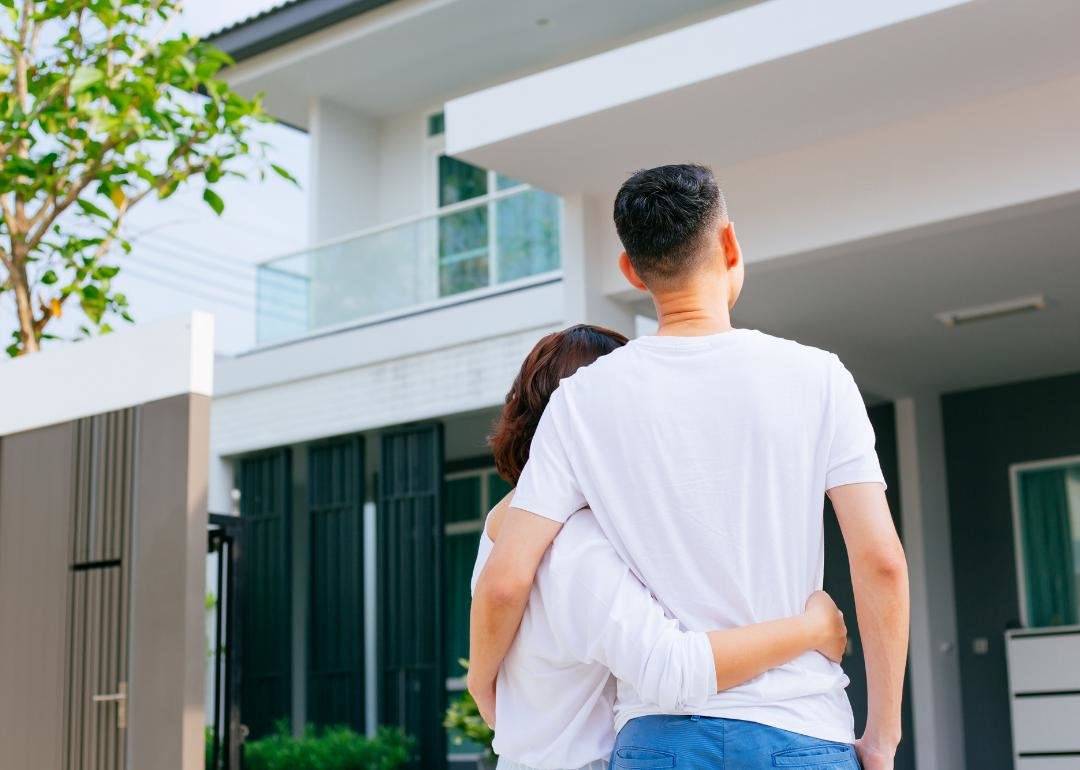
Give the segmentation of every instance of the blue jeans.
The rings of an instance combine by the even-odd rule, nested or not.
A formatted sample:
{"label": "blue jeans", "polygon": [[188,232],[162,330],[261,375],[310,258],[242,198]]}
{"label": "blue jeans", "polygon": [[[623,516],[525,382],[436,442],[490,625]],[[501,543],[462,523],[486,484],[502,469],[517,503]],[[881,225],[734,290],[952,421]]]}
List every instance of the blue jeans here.
{"label": "blue jeans", "polygon": [[663,715],[637,718],[628,722],[618,735],[611,759],[611,770],[665,770],[669,768],[684,770],[750,770],[758,768],[810,768],[814,770],[859,770],[860,766],[852,746],[818,739],[751,722],[707,717]]}

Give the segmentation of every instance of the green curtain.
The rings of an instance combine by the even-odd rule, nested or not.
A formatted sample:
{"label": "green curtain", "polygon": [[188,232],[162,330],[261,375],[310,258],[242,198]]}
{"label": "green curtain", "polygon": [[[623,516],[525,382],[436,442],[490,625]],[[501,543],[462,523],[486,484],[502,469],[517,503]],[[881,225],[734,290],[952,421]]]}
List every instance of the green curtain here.
{"label": "green curtain", "polygon": [[1078,620],[1072,534],[1070,524],[1068,494],[1066,482],[1067,468],[1052,468],[1044,470],[1023,472],[1019,477],[1021,508],[1021,518],[1029,625],[1036,627],[1076,624]]}

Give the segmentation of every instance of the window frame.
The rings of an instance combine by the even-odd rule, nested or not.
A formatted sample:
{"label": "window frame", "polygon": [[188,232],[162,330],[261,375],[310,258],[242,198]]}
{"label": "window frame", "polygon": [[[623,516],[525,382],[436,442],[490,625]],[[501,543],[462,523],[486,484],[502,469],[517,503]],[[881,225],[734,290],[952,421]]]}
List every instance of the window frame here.
{"label": "window frame", "polygon": [[[499,278],[499,255],[498,204],[503,198],[537,189],[526,183],[521,183],[502,189],[497,188],[500,173],[492,169],[482,169],[487,175],[487,193],[458,203],[472,203],[477,207],[486,203],[487,217],[487,285],[469,290],[488,289],[501,285]],[[439,160],[445,153],[445,132],[434,135],[425,135],[425,195],[427,207],[436,214],[445,207],[439,205],[440,180],[439,175]],[[563,262],[563,247],[564,205],[562,197],[549,192],[558,202],[556,220],[559,236],[557,245],[559,266],[555,270],[561,273]],[[435,281],[438,287],[442,265],[438,256],[438,243],[432,251],[437,255],[434,261]],[[425,114],[425,130],[431,117],[442,110],[437,110]],[[465,292],[458,292],[440,296],[441,300]]]}
{"label": "window frame", "polygon": [[[1014,547],[1015,573],[1019,604],[1021,626],[1025,629],[1031,629],[1027,591],[1026,560],[1024,552],[1021,503],[1020,505],[1019,480],[1020,474],[1029,471],[1044,470],[1062,467],[1080,467],[1080,454],[1015,463],[1008,466]],[[1056,630],[1079,629],[1080,625],[1052,626]]]}

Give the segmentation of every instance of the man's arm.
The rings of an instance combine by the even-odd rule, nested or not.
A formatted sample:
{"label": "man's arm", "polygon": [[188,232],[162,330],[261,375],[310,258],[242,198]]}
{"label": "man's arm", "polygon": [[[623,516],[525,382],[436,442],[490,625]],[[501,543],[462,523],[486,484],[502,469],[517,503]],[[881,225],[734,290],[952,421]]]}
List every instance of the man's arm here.
{"label": "man's arm", "polygon": [[895,751],[901,737],[901,706],[904,674],[908,648],[909,600],[908,575],[904,552],[891,516],[882,485],[877,483],[856,483],[831,488],[828,492],[840,525],[848,553],[859,628],[865,655],[868,689],[868,710],[866,730],[856,745],[865,770],[892,770]]}
{"label": "man's arm", "polygon": [[470,655],[467,682],[482,717],[489,725],[494,726],[495,683],[499,667],[513,640],[523,615],[539,563],[563,523],[511,507],[504,519],[489,559],[478,579],[472,602],[470,625]]}

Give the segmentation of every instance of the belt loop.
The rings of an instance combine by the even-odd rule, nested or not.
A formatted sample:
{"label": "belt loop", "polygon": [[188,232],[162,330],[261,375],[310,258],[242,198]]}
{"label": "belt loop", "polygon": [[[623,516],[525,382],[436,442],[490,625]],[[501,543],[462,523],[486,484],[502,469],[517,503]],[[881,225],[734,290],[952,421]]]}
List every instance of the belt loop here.
{"label": "belt loop", "polygon": [[699,715],[691,715],[690,718],[691,721],[698,722],[702,719]]}

